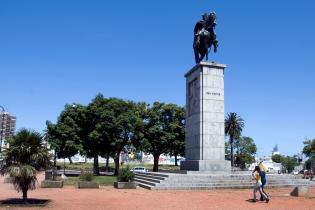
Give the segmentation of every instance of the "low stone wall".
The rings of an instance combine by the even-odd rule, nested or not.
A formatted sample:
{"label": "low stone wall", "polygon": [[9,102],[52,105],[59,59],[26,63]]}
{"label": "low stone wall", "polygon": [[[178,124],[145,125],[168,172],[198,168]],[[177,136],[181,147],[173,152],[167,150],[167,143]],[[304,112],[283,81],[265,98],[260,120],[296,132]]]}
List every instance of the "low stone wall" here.
{"label": "low stone wall", "polygon": [[114,187],[118,189],[136,189],[137,184],[134,182],[114,182]]}
{"label": "low stone wall", "polygon": [[77,188],[86,189],[95,188],[99,188],[99,184],[93,181],[79,181],[77,184]]}
{"label": "low stone wall", "polygon": [[63,181],[46,180],[45,180],[41,182],[41,188],[62,188],[63,186]]}

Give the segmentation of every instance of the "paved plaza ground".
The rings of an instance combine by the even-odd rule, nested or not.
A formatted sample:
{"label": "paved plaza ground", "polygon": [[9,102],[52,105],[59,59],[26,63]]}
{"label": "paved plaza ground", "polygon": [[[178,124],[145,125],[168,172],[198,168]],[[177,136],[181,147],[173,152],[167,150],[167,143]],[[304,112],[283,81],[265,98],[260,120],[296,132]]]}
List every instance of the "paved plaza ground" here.
{"label": "paved plaza ground", "polygon": [[[117,190],[111,187],[102,187],[99,189],[77,189],[71,186],[67,186],[61,189],[48,189],[38,188],[33,191],[29,191],[29,198],[46,199],[52,200],[47,206],[41,209],[79,209],[96,210],[100,209],[117,210],[122,210],[126,209],[131,210],[150,210],[148,209],[159,210],[165,209],[172,210],[178,210],[217,209],[231,210],[244,209],[264,209],[285,210],[296,209],[307,210],[315,209],[315,188],[311,188],[308,197],[292,197],[288,195],[292,189],[273,189],[267,190],[272,200],[267,204],[263,202],[252,203],[246,200],[252,198],[252,190],[215,190],[193,191],[151,191],[140,188],[133,190]],[[4,177],[0,177],[0,200],[11,198],[17,198],[22,196],[14,190],[12,184],[3,184]],[[18,208],[13,208],[1,207],[4,209],[20,209]],[[38,209],[36,208],[19,208],[24,210],[29,209]]]}

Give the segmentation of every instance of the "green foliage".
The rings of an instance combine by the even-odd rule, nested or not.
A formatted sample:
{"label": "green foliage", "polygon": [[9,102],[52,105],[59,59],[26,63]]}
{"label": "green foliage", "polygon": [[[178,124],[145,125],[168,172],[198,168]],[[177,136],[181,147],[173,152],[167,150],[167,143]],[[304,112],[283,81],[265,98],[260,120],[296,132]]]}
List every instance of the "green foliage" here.
{"label": "green foliage", "polygon": [[289,156],[285,156],[287,157],[283,157],[281,164],[282,164],[285,169],[286,169],[288,173],[291,173],[294,169],[294,167],[298,165],[298,160],[296,156],[291,157]]}
{"label": "green foliage", "polygon": [[82,172],[79,177],[80,180],[83,181],[91,181],[95,178],[93,173],[89,172]]}
{"label": "green foliage", "polygon": [[294,167],[298,165],[298,160],[297,156],[285,156],[277,155],[273,155],[272,157],[272,161],[276,162],[277,163],[281,163],[284,169],[289,173],[291,173],[294,169]]}
{"label": "green foliage", "polygon": [[253,139],[249,137],[240,137],[234,141],[234,148],[236,148],[236,162],[240,168],[245,168],[245,165],[248,164],[255,162],[255,158],[254,155],[256,154],[257,150],[256,144],[255,144]]}
{"label": "green foliage", "polygon": [[149,152],[153,154],[155,158],[154,170],[156,171],[158,166],[158,158],[161,153],[176,155],[184,155],[184,122],[184,118],[185,114],[184,109],[173,104],[164,104],[156,102],[151,108],[145,103],[137,103],[116,98],[105,98],[99,93],[91,102],[88,106],[77,105],[66,105],[64,110],[61,113],[56,124],[47,122],[47,127],[46,138],[51,148],[55,150],[55,158],[68,158],[80,152],[82,154],[90,158],[94,158],[94,164],[93,168],[94,174],[99,174],[98,156],[106,157],[110,156],[114,158],[115,168],[115,176],[119,171],[119,159],[121,151],[127,146],[132,144],[139,150]]}
{"label": "green foliage", "polygon": [[280,154],[276,154],[272,156],[272,161],[276,163],[282,163],[283,161],[283,156],[279,155]]}
{"label": "green foliage", "polygon": [[56,124],[53,124],[47,120],[46,124],[47,128],[46,133],[46,139],[52,149],[54,149],[58,158],[69,158],[73,156],[82,150],[82,142],[85,136],[84,137],[85,132],[82,125],[86,110],[86,107],[78,104],[66,105],[64,109],[59,116]]}
{"label": "green foliage", "polygon": [[7,174],[13,177],[13,185],[17,191],[22,191],[24,200],[27,200],[27,191],[35,189],[36,177],[36,170],[33,166],[38,166],[45,167],[47,163],[49,158],[48,151],[46,147],[42,141],[42,136],[37,132],[25,129],[20,129],[9,141],[10,147],[4,150],[4,165],[1,166],[0,173],[3,175]]}
{"label": "green foliage", "polygon": [[10,146],[9,148],[5,148],[3,152],[5,161],[7,166],[17,163],[19,164],[30,165],[36,163],[36,165],[44,167],[47,163],[49,158],[48,151],[47,147],[43,143],[43,139],[40,133],[30,130],[24,129],[20,129],[12,138],[8,140]]}
{"label": "green foliage", "polygon": [[233,149],[234,145],[233,144],[235,139],[239,138],[244,127],[244,120],[235,113],[233,111],[232,113],[228,113],[225,120],[225,135],[228,136],[229,136],[230,145],[231,149],[230,151],[231,155],[231,165],[234,166]]}
{"label": "green foliage", "polygon": [[315,139],[311,140],[307,140],[302,143],[304,143],[303,154],[304,154],[308,157],[313,158],[311,157],[315,157]]}
{"label": "green foliage", "polygon": [[120,182],[128,182],[134,179],[134,175],[135,176],[133,172],[130,171],[130,167],[128,165],[126,168],[122,168],[119,173],[117,177],[117,181]]}
{"label": "green foliage", "polygon": [[136,129],[143,121],[140,116],[139,107],[142,104],[137,104],[131,101],[125,101],[121,99],[113,98],[106,99],[100,94],[89,104],[87,116],[90,127],[90,132],[84,144],[84,150],[87,151],[87,155],[95,154],[97,153],[103,156],[110,155],[114,158],[115,164],[115,175],[117,175],[119,171],[119,157],[121,152],[126,145],[131,144],[132,139],[134,139],[136,135]]}
{"label": "green foliage", "polygon": [[36,184],[35,186],[37,180],[36,176],[36,172],[35,168],[29,165],[19,165],[17,166],[11,166],[7,168],[7,175],[8,173],[10,177],[13,177],[13,184],[15,189],[19,192],[26,188],[32,190],[33,190],[36,188]]}
{"label": "green foliage", "polygon": [[179,165],[178,164],[177,161],[177,157],[178,155],[183,156],[185,155],[185,108],[176,106],[177,105],[171,105],[171,112],[173,112],[171,116],[173,116],[173,122],[170,123],[171,132],[175,135],[174,136],[173,140],[169,140],[168,152],[171,156],[175,156],[175,166]]}
{"label": "green foliage", "polygon": [[141,132],[141,138],[136,139],[138,140],[137,146],[138,145],[140,146],[137,148],[145,152],[153,154],[154,158],[154,162],[153,171],[158,171],[158,162],[160,154],[171,153],[183,153],[184,137],[184,109],[174,104],[167,104],[156,102],[151,106],[147,106],[143,111],[143,121],[144,123]]}

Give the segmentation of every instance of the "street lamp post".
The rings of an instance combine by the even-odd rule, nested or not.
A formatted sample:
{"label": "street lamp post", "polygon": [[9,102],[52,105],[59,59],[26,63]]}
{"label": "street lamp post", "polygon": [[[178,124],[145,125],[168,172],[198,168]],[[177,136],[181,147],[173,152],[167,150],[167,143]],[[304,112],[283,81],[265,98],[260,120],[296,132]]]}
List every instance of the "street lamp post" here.
{"label": "street lamp post", "polygon": [[0,106],[0,107],[2,110],[2,119],[1,126],[0,141],[0,154],[2,154],[2,144],[3,138],[4,124],[5,111],[4,107]]}

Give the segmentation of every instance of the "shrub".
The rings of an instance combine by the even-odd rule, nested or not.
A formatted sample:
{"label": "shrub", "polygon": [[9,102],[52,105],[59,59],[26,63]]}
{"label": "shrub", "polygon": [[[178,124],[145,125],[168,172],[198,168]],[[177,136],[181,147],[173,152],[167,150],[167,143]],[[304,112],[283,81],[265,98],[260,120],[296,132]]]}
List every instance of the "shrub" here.
{"label": "shrub", "polygon": [[117,177],[118,182],[127,182],[131,181],[134,177],[134,173],[130,171],[130,169],[128,165],[126,168],[121,169]]}
{"label": "shrub", "polygon": [[94,174],[90,172],[84,172],[80,174],[79,179],[82,181],[92,181],[94,178]]}

